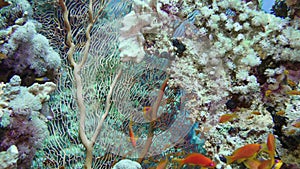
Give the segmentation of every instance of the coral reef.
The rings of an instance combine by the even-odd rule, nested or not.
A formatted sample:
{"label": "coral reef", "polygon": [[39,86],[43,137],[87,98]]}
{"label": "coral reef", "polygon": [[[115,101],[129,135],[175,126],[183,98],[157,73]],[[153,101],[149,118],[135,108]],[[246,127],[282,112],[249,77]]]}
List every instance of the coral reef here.
{"label": "coral reef", "polygon": [[[0,22],[0,30],[5,29],[11,26],[16,25],[21,25],[25,23],[33,14],[33,12],[32,8],[30,4],[27,0],[11,0],[3,2],[3,6],[0,7],[0,17],[1,15]],[[1,38],[5,37],[3,36],[5,35],[1,34]]]}
{"label": "coral reef", "polygon": [[15,75],[11,79],[9,83],[6,83],[4,87],[2,87],[2,92],[0,101],[3,103],[1,107],[0,128],[1,137],[0,142],[0,150],[3,151],[7,150],[10,146],[15,145],[19,151],[18,156],[17,164],[18,168],[30,168],[33,159],[37,150],[42,148],[44,139],[48,136],[48,132],[46,123],[47,119],[43,114],[44,109],[42,109],[43,106],[49,98],[49,94],[54,90],[56,86],[54,83],[50,82],[40,85],[36,83],[28,88],[20,86],[21,82],[20,77]]}
{"label": "coral reef", "polygon": [[[287,140],[291,139],[295,141],[295,146],[300,143],[290,137],[287,131],[294,131],[293,136],[298,135],[298,130],[291,126],[297,121],[297,111],[289,109],[298,105],[291,100],[299,96],[289,96],[289,91],[298,91],[297,85],[299,84],[298,70],[297,66],[300,60],[300,32],[295,22],[290,22],[288,18],[283,19],[260,11],[253,7],[253,2],[242,2],[238,0],[227,0],[225,1],[199,1],[193,5],[190,1],[185,1],[178,5],[179,1],[158,1],[157,5],[153,0],[146,3],[139,3],[135,1],[133,9],[140,12],[144,15],[148,14],[155,18],[157,25],[164,25],[164,23],[174,23],[167,26],[161,26],[159,32],[141,33],[143,45],[139,47],[149,54],[154,54],[159,57],[167,56],[171,61],[176,56],[169,69],[171,77],[169,85],[179,87],[186,92],[187,102],[185,106],[189,111],[191,120],[200,122],[200,130],[208,141],[204,148],[222,162],[216,154],[226,154],[247,143],[261,142],[270,133],[275,132],[279,137],[278,147],[282,147]],[[233,111],[238,115],[238,119],[219,125],[217,119],[222,115]],[[278,121],[274,120],[274,113],[281,110],[287,111],[282,118],[287,120],[281,120],[282,125],[278,128]],[[267,109],[275,106],[275,112],[271,112]],[[161,16],[169,15],[167,21]],[[129,22],[126,24],[135,24],[139,22]],[[282,139],[281,135],[285,135],[286,139]],[[283,157],[285,153],[278,153]],[[160,12],[166,13],[160,16]],[[289,148],[295,147],[290,144]]]}
{"label": "coral reef", "polygon": [[18,74],[26,79],[30,84],[30,79],[34,79],[37,77],[41,77],[49,75],[53,77],[54,72],[57,72],[57,70],[60,66],[61,61],[59,55],[53,49],[49,44],[48,40],[42,35],[37,33],[36,30],[37,23],[30,20],[25,23],[25,24],[20,26],[16,25],[10,27],[4,30],[1,30],[2,37],[6,37],[0,45],[0,54],[5,55],[5,59],[1,59],[1,69],[3,73],[1,75],[1,80],[4,81],[8,78],[15,74]]}
{"label": "coral reef", "polygon": [[[47,38],[37,32],[41,29],[42,25],[36,21],[32,20],[33,14],[33,10],[30,3],[26,0],[10,0],[8,4],[2,7],[0,11],[1,18],[0,21],[0,64],[1,66],[0,81],[7,82],[13,75],[18,74],[22,80],[22,85],[29,86],[38,81],[44,82],[45,81],[53,81],[58,72],[61,64],[61,60],[59,54],[51,47]],[[44,78],[44,81],[39,79]]]}
{"label": "coral reef", "polygon": [[18,150],[16,146],[14,145],[10,146],[7,150],[8,151],[4,151],[0,152],[0,166],[1,168],[10,169],[16,168],[16,163],[18,159]]}
{"label": "coral reef", "polygon": [[[251,168],[252,163],[260,163],[275,159],[281,162],[269,164],[268,169],[283,163],[282,168],[297,167],[299,159],[300,112],[300,35],[298,19],[299,9],[299,2],[295,0],[277,1],[277,5],[286,7],[275,11],[276,15],[268,14],[261,11],[261,0],[168,0],[80,1],[30,1],[34,8],[26,0],[12,0],[11,3],[1,5],[0,36],[0,81],[7,82],[10,77],[10,83],[0,83],[0,109],[1,151],[5,151],[14,144],[19,151],[17,163],[18,167],[51,168],[127,168],[151,168],[163,165],[167,168],[174,168],[178,166],[173,159],[181,159],[197,152],[199,157],[206,157],[216,163],[216,168]],[[242,163],[233,163],[226,161],[225,156],[231,155],[239,148],[248,145],[264,146],[270,144],[266,139],[270,135],[274,136],[273,147],[265,149],[252,159],[248,158]],[[57,74],[58,88],[53,95],[49,96],[56,86],[52,81]],[[220,119],[226,116],[232,117],[225,120]],[[33,83],[40,80],[42,84]]]}
{"label": "coral reef", "polygon": [[126,159],[125,159],[123,160],[122,160],[115,164],[112,169],[142,169],[141,165],[138,163],[137,162]]}

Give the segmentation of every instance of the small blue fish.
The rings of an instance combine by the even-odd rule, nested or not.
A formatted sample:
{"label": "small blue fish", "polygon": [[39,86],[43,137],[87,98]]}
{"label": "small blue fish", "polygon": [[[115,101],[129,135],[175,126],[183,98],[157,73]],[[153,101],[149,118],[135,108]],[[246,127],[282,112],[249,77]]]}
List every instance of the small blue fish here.
{"label": "small blue fish", "polygon": [[[183,37],[187,26],[195,27],[194,24],[195,20],[195,16],[199,15],[200,13],[200,11],[199,10],[195,10],[187,16],[187,19],[182,22],[176,29],[173,34],[173,38],[175,39],[179,37]],[[193,32],[196,32],[196,28],[195,31]]]}
{"label": "small blue fish", "polygon": [[233,10],[229,9],[228,10],[227,8],[225,13],[228,17],[232,17],[236,16],[236,14]]}

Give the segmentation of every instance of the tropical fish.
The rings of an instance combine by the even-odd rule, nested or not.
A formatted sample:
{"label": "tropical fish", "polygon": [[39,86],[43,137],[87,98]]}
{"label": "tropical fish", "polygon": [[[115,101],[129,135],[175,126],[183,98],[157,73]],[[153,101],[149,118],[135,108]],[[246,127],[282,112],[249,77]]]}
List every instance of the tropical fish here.
{"label": "tropical fish", "polygon": [[292,87],[294,87],[298,84],[297,83],[290,79],[287,79],[287,84]]}
{"label": "tropical fish", "polygon": [[143,107],[143,115],[145,119],[151,121],[152,120],[151,115],[151,106],[147,106]]}
{"label": "tropical fish", "polygon": [[220,123],[224,123],[230,121],[231,121],[238,116],[236,115],[238,114],[232,113],[234,114],[227,113],[229,114],[225,114],[220,117],[219,122]]}
{"label": "tropical fish", "polygon": [[297,122],[293,124],[291,125],[296,128],[300,128],[300,121]]}
{"label": "tropical fish", "polygon": [[259,165],[260,167],[261,162],[259,160],[255,159],[248,159],[244,161],[243,164],[249,169],[258,169]]}
{"label": "tropical fish", "polygon": [[167,165],[168,161],[168,159],[167,159],[160,161],[160,162],[156,168],[157,169],[165,169]]}
{"label": "tropical fish", "polygon": [[224,157],[227,159],[227,164],[230,164],[237,160],[238,163],[240,163],[246,160],[247,159],[251,158],[256,156],[259,151],[260,151],[262,147],[261,144],[248,144],[244,146],[239,148],[233,152],[233,155]]}
{"label": "tropical fish", "polygon": [[[187,26],[188,28],[189,26],[193,28],[195,27],[194,23],[195,21],[195,17],[200,14],[200,11],[198,10],[194,10],[192,13],[187,16],[188,18],[179,25],[174,32],[172,37],[175,39],[180,37],[184,37]],[[195,30],[194,32],[196,33],[196,29],[192,29]]]}
{"label": "tropical fish", "polygon": [[199,166],[207,168],[214,168],[216,165],[217,164],[210,159],[203,155],[199,153],[192,153],[183,159],[173,159],[171,160],[179,163],[179,167],[180,169],[183,165],[187,164],[190,165]]}
{"label": "tropical fish", "polygon": [[283,164],[284,163],[280,160],[276,159],[275,162],[275,163],[272,169],[280,169]]}
{"label": "tropical fish", "polygon": [[296,90],[289,90],[291,91],[287,91],[286,94],[291,95],[300,95],[300,91]]}
{"label": "tropical fish", "polygon": [[225,13],[228,17],[232,17],[236,16],[236,13],[232,10],[228,8],[229,9],[226,9]]}
{"label": "tropical fish", "polygon": [[275,163],[274,165],[271,165],[271,160],[261,160],[253,159],[249,159],[245,161],[244,162],[243,164],[249,169],[280,169],[281,165],[282,167],[282,162],[281,160],[277,160],[276,158]]}
{"label": "tropical fish", "polygon": [[261,160],[260,162],[260,166],[259,164],[258,169],[280,169],[282,165],[282,161],[280,160],[275,160],[275,163],[273,164],[272,160]]}
{"label": "tropical fish", "polygon": [[285,114],[285,111],[281,110],[277,112],[276,111],[276,115],[277,115],[281,116]]}
{"label": "tropical fish", "polygon": [[258,169],[271,169],[273,165],[272,162],[272,160],[263,160],[260,162],[260,166],[259,164]]}
{"label": "tropical fish", "polygon": [[254,116],[247,116],[249,117],[245,118],[249,120],[254,118]]}
{"label": "tropical fish", "polygon": [[266,98],[267,97],[271,95],[272,94],[272,90],[266,90],[265,93]]}
{"label": "tropical fish", "polygon": [[297,132],[296,131],[295,129],[291,129],[284,132],[286,135],[293,135]]}
{"label": "tropical fish", "polygon": [[143,112],[146,113],[150,110],[151,106],[147,106],[143,107]]}
{"label": "tropical fish", "polygon": [[267,140],[267,146],[269,155],[271,159],[271,166],[273,166],[275,162],[275,152],[276,150],[275,137],[273,134],[269,134]]}
{"label": "tropical fish", "polygon": [[135,137],[132,126],[133,125],[132,118],[129,123],[129,132],[130,140],[132,144],[133,147],[136,147],[136,141],[137,139]]}
{"label": "tropical fish", "polygon": [[260,115],[262,114],[258,111],[254,111],[250,114],[256,115]]}
{"label": "tropical fish", "polygon": [[38,77],[34,79],[36,80],[34,81],[43,82],[51,80],[50,79],[46,77]]}

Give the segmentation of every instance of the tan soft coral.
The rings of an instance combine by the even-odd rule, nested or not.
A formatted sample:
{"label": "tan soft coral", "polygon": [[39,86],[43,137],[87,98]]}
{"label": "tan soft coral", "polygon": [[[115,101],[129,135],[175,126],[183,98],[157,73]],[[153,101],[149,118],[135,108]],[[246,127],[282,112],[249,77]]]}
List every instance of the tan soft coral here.
{"label": "tan soft coral", "polygon": [[2,101],[1,96],[3,94],[3,90],[2,89],[5,85],[2,81],[0,84],[0,119],[3,115],[3,109],[2,111],[3,108],[8,106],[8,104],[6,102]]}
{"label": "tan soft coral", "polygon": [[286,2],[287,6],[291,6],[296,4],[298,0],[286,0]]}

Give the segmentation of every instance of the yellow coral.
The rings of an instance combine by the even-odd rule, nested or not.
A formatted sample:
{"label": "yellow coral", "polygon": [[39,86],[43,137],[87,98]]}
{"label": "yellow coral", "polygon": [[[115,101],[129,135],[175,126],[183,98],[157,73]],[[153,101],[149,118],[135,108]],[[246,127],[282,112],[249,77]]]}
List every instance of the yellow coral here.
{"label": "yellow coral", "polygon": [[5,85],[2,81],[0,84],[0,97],[3,93],[3,90],[2,89]]}

